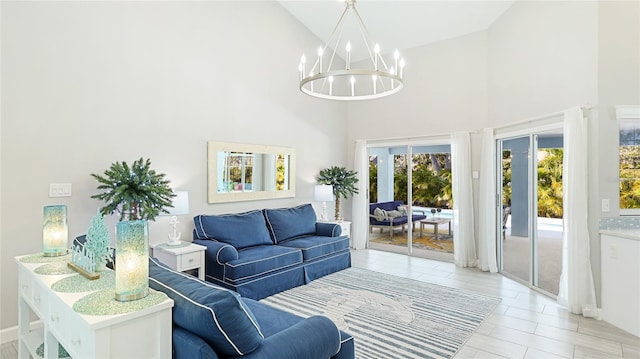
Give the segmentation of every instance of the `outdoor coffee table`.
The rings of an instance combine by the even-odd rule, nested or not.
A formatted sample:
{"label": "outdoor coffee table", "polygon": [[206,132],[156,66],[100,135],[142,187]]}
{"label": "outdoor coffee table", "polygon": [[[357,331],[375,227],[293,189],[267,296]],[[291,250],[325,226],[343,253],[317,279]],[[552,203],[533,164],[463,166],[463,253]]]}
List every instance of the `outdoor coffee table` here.
{"label": "outdoor coffee table", "polygon": [[425,225],[433,225],[434,227],[435,240],[438,240],[438,226],[444,224],[448,224],[449,234],[450,237],[451,235],[451,219],[449,218],[433,217],[425,219],[419,221],[420,225],[420,237],[424,236],[423,235],[423,230]]}

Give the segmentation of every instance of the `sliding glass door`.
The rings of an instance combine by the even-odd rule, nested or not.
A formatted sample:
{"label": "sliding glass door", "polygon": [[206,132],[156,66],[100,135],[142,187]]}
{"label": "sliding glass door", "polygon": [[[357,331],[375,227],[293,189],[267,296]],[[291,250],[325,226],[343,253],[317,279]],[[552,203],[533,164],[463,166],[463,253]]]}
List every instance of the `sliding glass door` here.
{"label": "sliding glass door", "polygon": [[562,261],[562,153],[563,139],[560,130],[530,134],[498,140],[500,199],[502,205],[500,209],[499,253],[500,267],[502,273],[526,283],[552,295],[557,295]]}
{"label": "sliding glass door", "polygon": [[[368,247],[435,259],[453,260],[452,206],[451,149],[449,144],[416,144],[373,147],[368,148],[369,162],[369,207],[370,223],[376,223],[370,227]],[[381,224],[371,209],[379,205],[392,216],[399,215],[398,224],[392,226]],[[391,207],[389,202],[395,202]]]}

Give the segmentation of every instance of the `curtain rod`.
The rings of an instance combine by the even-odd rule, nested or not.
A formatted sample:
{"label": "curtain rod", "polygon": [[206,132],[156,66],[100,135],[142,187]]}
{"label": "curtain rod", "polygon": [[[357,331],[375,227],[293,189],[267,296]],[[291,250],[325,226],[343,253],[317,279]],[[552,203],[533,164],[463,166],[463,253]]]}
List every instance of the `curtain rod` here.
{"label": "curtain rod", "polygon": [[[561,116],[563,116],[566,110],[562,110],[564,111],[560,111],[531,118],[495,127],[492,128],[495,130],[499,130],[524,124],[534,122],[541,121]],[[586,105],[579,106],[583,111],[592,109],[591,105]]]}

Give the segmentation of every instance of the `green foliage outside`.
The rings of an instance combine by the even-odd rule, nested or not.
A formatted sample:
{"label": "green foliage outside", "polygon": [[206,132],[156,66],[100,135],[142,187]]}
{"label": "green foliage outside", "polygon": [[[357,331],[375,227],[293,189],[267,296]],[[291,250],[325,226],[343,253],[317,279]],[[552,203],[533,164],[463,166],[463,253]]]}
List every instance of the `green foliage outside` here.
{"label": "green foliage outside", "polygon": [[[451,178],[451,157],[449,153],[440,153],[438,154],[419,154],[413,155],[413,169],[412,173],[413,179],[412,191],[413,205],[418,206],[445,208],[452,208],[453,204]],[[394,158],[394,200],[406,201],[408,196],[407,189],[407,155],[396,155]],[[376,156],[370,156],[370,203],[377,202],[377,173]]]}
{"label": "green foliage outside", "polygon": [[[413,156],[413,205],[427,207],[452,208],[453,204],[452,192],[451,157],[449,153],[439,154],[417,154]],[[563,214],[562,191],[562,169],[563,149],[546,149],[540,151],[538,166],[538,217],[562,218]],[[394,159],[394,200],[407,201],[407,155],[396,155]],[[503,204],[508,206],[511,202],[511,157],[509,151],[504,151],[502,157],[503,179]],[[369,175],[370,203],[377,203],[377,156],[370,156]],[[634,194],[633,198],[640,208],[640,170],[629,170],[635,174],[633,182]],[[638,162],[640,169],[640,150],[637,150],[634,164]]]}
{"label": "green foliage outside", "polygon": [[[538,165],[537,169],[538,183],[538,217],[559,218],[563,218],[563,194],[562,179],[563,149],[545,149],[538,151]],[[512,196],[511,179],[511,151],[503,151],[502,157],[503,191],[503,205],[510,205]]]}
{"label": "green foliage outside", "polygon": [[633,208],[640,208],[640,146],[636,145],[632,145],[628,146],[620,146],[619,150],[620,152],[620,208],[626,209]]}
{"label": "green foliage outside", "polygon": [[285,186],[286,173],[285,162],[285,156],[281,154],[280,153],[277,157],[276,172],[276,190],[280,191],[286,189]]}
{"label": "green foliage outside", "polygon": [[563,158],[563,149],[546,149],[538,152],[545,158],[539,159],[537,171],[538,179],[538,217],[557,218],[563,218],[563,185],[562,180]]}

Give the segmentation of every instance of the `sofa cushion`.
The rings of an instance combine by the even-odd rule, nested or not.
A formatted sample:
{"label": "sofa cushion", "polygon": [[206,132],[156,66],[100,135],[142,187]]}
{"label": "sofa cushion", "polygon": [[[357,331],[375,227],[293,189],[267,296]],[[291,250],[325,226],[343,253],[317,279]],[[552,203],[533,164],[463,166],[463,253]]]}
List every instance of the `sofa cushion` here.
{"label": "sofa cushion", "polygon": [[264,214],[271,237],[276,244],[282,241],[289,239],[306,235],[314,234],[316,229],[315,224],[317,220],[315,212],[310,204],[305,204],[296,207],[275,209],[265,209]]}
{"label": "sofa cushion", "polygon": [[349,246],[349,239],[347,236],[331,237],[310,236],[290,240],[280,243],[279,246],[298,248],[302,250],[303,260],[306,262],[320,258],[324,256],[333,254],[344,250],[348,250]]}
{"label": "sofa cushion", "polygon": [[149,259],[149,284],[151,288],[165,293],[174,301],[173,314],[173,323],[201,337],[219,353],[231,356],[244,355],[253,351],[262,343],[264,337],[254,316],[241,299],[239,294],[227,289],[205,282],[186,274],[172,270],[154,258]]}
{"label": "sofa cushion", "polygon": [[250,247],[238,251],[239,259],[226,262],[224,272],[225,280],[231,283],[242,281],[294,266],[301,265],[303,260],[302,253],[299,249],[272,245]]}
{"label": "sofa cushion", "polygon": [[238,249],[254,246],[269,244],[273,244],[269,233],[266,226],[265,218],[260,210],[247,212],[234,214],[210,215],[198,215],[194,217],[194,222],[196,237],[198,239],[213,239],[230,245]]}

